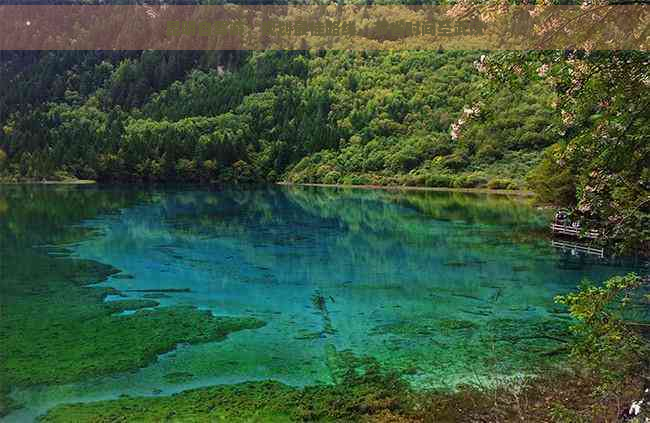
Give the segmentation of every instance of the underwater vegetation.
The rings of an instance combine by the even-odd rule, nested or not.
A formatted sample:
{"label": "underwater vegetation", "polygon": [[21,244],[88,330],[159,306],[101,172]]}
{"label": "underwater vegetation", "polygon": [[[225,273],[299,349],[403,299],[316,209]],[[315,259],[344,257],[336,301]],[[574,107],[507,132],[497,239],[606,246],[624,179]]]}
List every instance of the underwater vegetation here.
{"label": "underwater vegetation", "polygon": [[[49,221],[54,239],[39,239],[42,243],[55,242],[60,239],[73,240],[76,234],[63,235],[65,226],[76,221],[76,215],[60,213],[56,202],[49,208],[33,209],[39,202],[16,203],[9,201],[6,219],[0,225],[0,245],[13,247],[3,249],[0,264],[0,337],[0,417],[18,406],[8,397],[11,388],[47,384],[62,384],[90,377],[127,371],[141,367],[155,360],[158,355],[171,350],[180,343],[196,343],[222,340],[230,333],[245,329],[256,329],[265,324],[256,318],[218,317],[190,306],[158,307],[158,302],[150,299],[128,298],[126,294],[112,288],[88,286],[103,281],[109,276],[120,272],[113,267],[93,261],[67,257],[63,254],[52,257],[42,249],[33,248],[22,242],[8,242],[15,236],[19,238],[26,229],[23,225],[34,225],[41,221]],[[71,191],[64,193],[70,198],[82,201],[93,193]],[[108,294],[125,298],[117,301],[104,301]],[[124,204],[117,202],[102,210],[109,211]],[[135,310],[134,314],[118,315],[125,310]],[[92,211],[86,208],[86,214],[92,216]],[[103,195],[96,192],[95,200]]]}
{"label": "underwater vegetation", "polygon": [[[356,355],[349,351],[337,351],[333,346],[327,345],[328,365],[334,377],[334,383],[297,388],[275,381],[258,381],[193,389],[169,396],[151,397],[126,397],[115,400],[63,405],[57,406],[39,418],[39,422],[60,422],[99,423],[121,421],[154,422],[168,421],[183,422],[330,422],[425,423],[553,421],[565,422],[615,421],[620,404],[630,402],[642,389],[642,379],[630,378],[626,383],[626,389],[621,395],[609,397],[594,395],[593,387],[602,381],[593,375],[584,375],[569,369],[551,370],[536,378],[521,377],[504,380],[492,386],[464,385],[453,391],[445,390],[415,391],[397,374],[384,368],[372,357]],[[597,416],[603,420],[593,420]]]}
{"label": "underwater vegetation", "polygon": [[337,351],[330,345],[328,351],[331,370],[338,375],[335,384],[311,386],[303,388],[291,387],[275,381],[250,382],[191,390],[167,397],[145,398],[129,398],[85,404],[75,404],[56,407],[41,418],[41,422],[80,422],[136,421],[149,422],[172,420],[202,422],[274,422],[319,421],[329,422],[356,421],[365,416],[408,414],[413,407],[407,384],[394,373],[388,372],[370,357],[358,357],[348,351]]}
{"label": "underwater vegetation", "polygon": [[[67,383],[89,377],[121,372],[144,366],[180,343],[196,343],[222,340],[231,332],[262,327],[265,323],[255,318],[216,317],[208,311],[202,311],[190,306],[179,306],[140,310],[128,315],[115,315],[121,311],[155,307],[159,304],[152,300],[131,299],[105,302],[104,298],[110,294],[115,295],[121,292],[108,288],[87,287],[89,283],[98,282],[115,271],[109,267],[96,263],[71,259],[53,259],[38,255],[29,255],[29,266],[21,266],[21,270],[9,268],[27,258],[23,252],[19,257],[7,257],[2,263],[3,284],[12,287],[14,292],[3,288],[0,335],[4,342],[0,352],[0,391],[6,394],[11,386],[23,386]],[[11,405],[7,398],[0,401],[0,411],[7,412]]]}

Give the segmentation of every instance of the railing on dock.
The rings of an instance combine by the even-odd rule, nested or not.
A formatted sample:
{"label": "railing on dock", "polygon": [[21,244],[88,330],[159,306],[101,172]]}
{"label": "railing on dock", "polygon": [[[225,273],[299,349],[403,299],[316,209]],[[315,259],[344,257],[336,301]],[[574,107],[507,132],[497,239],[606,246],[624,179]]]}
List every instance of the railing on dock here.
{"label": "railing on dock", "polygon": [[586,238],[595,239],[599,238],[600,234],[598,231],[594,230],[583,231],[581,228],[577,228],[572,226],[553,223],[550,226],[553,233],[572,236],[580,238]]}
{"label": "railing on dock", "polygon": [[562,241],[552,240],[551,243],[553,247],[568,251],[588,254],[597,256],[601,258],[605,257],[603,248],[597,248],[585,245]]}

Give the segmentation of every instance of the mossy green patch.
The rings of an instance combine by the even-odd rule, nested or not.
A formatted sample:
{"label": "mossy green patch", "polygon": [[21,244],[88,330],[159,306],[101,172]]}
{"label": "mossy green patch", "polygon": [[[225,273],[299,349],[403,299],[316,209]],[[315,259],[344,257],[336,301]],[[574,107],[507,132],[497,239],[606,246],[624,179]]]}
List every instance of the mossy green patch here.
{"label": "mossy green patch", "polygon": [[160,304],[156,301],[145,299],[126,299],[128,300],[111,301],[107,302],[106,306],[112,309],[114,313],[118,313],[124,311],[129,311],[156,307]]}
{"label": "mossy green patch", "polygon": [[[90,377],[126,371],[147,365],[158,355],[172,349],[179,343],[196,343],[221,340],[234,331],[258,328],[264,325],[262,321],[252,318],[215,317],[209,312],[190,307],[174,307],[139,310],[158,306],[158,302],[152,300],[132,299],[104,302],[105,296],[120,293],[112,288],[87,287],[86,284],[100,282],[117,270],[95,262],[66,258],[54,258],[27,251],[5,257],[0,264],[2,283],[0,337],[3,341],[0,351],[0,413],[7,413],[14,405],[6,396],[12,386],[67,383]],[[131,315],[118,315],[123,310],[138,310]]]}
{"label": "mossy green patch", "polygon": [[413,321],[407,321],[377,326],[373,331],[372,334],[390,334],[402,336],[432,336],[437,334],[446,335],[454,334],[458,332],[470,332],[476,330],[479,326],[475,323],[467,320],[437,319],[427,319],[424,318]]}
{"label": "mossy green patch", "polygon": [[165,375],[164,377],[167,382],[173,384],[183,382],[189,380],[195,376],[191,373],[187,372],[173,372]]}
{"label": "mossy green patch", "polygon": [[332,346],[328,352],[340,378],[335,385],[321,385],[298,388],[292,387],[273,381],[251,382],[232,385],[223,385],[186,391],[172,396],[149,398],[122,398],[117,400],[58,406],[41,418],[42,422],[101,422],[124,421],[153,422],[166,421],[201,422],[276,422],[307,421],[344,422],[357,421],[367,417],[396,413],[407,416],[412,413],[411,395],[405,383],[393,373],[383,371],[371,357],[357,357],[349,351],[337,352]]}

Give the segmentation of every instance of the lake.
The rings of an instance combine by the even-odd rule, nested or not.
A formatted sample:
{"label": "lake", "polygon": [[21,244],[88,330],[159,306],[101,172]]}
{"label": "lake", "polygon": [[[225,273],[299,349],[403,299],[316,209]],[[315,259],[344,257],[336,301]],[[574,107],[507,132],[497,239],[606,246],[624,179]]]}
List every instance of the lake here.
{"label": "lake", "polygon": [[[416,389],[453,388],[462,383],[483,383],[535,373],[563,354],[570,321],[564,309],[554,303],[554,296],[574,290],[583,278],[599,281],[634,270],[632,263],[608,261],[555,249],[547,236],[550,213],[539,211],[526,198],[476,194],[299,187],[276,187],[209,189],[198,187],[163,188],[2,186],[0,192],[0,279],[1,317],[0,376],[6,396],[24,407],[10,412],[5,421],[29,421],[57,404],[115,398],[121,395],[163,395],[201,386],[271,379],[295,386],[334,383],[348,360],[363,358],[398,373]],[[210,333],[193,334],[192,326],[166,331],[155,324],[162,308],[184,312],[192,310],[240,324],[217,339]],[[120,351],[133,355],[133,362],[119,362]],[[154,322],[144,331],[138,318]],[[101,367],[110,359],[115,371]],[[106,342],[101,348],[84,344]],[[151,342],[166,346],[147,348]],[[96,354],[108,354],[99,362]],[[126,300],[139,300],[128,306]]]}

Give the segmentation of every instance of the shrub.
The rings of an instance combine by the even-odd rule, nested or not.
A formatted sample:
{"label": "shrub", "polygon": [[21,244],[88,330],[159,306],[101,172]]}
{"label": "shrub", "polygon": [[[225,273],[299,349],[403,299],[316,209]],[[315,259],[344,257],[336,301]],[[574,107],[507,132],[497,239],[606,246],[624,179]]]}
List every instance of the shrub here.
{"label": "shrub", "polygon": [[371,181],[364,175],[348,175],[343,178],[343,184],[348,185],[366,185],[371,183]]}
{"label": "shrub", "polygon": [[407,172],[417,167],[421,162],[421,158],[413,148],[410,146],[402,149],[389,156],[385,159],[385,163],[389,169],[395,172]]}
{"label": "shrub", "polygon": [[481,186],[485,186],[487,182],[486,178],[478,175],[469,175],[463,176],[457,178],[454,183],[454,187],[459,188],[476,188]]}
{"label": "shrub", "polygon": [[445,175],[428,175],[426,178],[425,183],[427,187],[452,187],[454,183],[454,179],[452,177]]}
{"label": "shrub", "polygon": [[54,172],[52,176],[49,178],[54,181],[66,181],[76,179],[67,172],[62,170],[59,170]]}
{"label": "shrub", "polygon": [[624,311],[631,301],[633,296],[641,285],[641,280],[635,273],[611,278],[605,282],[603,286],[595,286],[586,281],[581,286],[578,292],[556,297],[556,302],[567,306],[572,317],[578,321],[571,328],[577,338],[570,353],[580,366],[595,371],[604,378],[604,388],[610,390],[628,374],[640,366],[647,359],[648,348],[641,338],[624,319]]}
{"label": "shrub", "polygon": [[335,171],[330,171],[322,178],[322,182],[326,184],[338,184],[340,179],[341,179],[341,175],[339,172]]}
{"label": "shrub", "polygon": [[407,186],[426,186],[425,181],[426,177],[423,175],[414,175],[408,174],[410,175],[405,175],[404,179],[403,184]]}
{"label": "shrub", "polygon": [[233,171],[233,175],[235,179],[235,182],[242,183],[252,183],[256,181],[256,173],[254,167],[242,160],[239,160],[232,165]]}
{"label": "shrub", "polygon": [[498,148],[491,144],[485,144],[480,147],[477,152],[476,156],[479,160],[487,163],[491,163],[495,161],[499,160],[503,158],[503,152],[498,149]]}
{"label": "shrub", "polygon": [[191,180],[195,179],[197,172],[197,165],[195,160],[179,159],[176,164],[176,172],[179,178],[183,180]]}
{"label": "shrub", "polygon": [[467,167],[469,164],[468,158],[462,154],[457,153],[452,155],[445,158],[444,162],[444,166],[449,169],[454,170],[461,170]]}
{"label": "shrub", "polygon": [[576,179],[569,167],[562,158],[562,147],[557,144],[545,150],[541,161],[537,166],[527,177],[527,182],[530,187],[539,197],[541,201],[561,205],[571,205],[576,203]]}
{"label": "shrub", "polygon": [[202,162],[201,171],[201,179],[208,181],[212,179],[216,176],[218,167],[216,161],[212,160],[206,160]]}
{"label": "shrub", "polygon": [[517,187],[516,183],[510,179],[506,178],[496,178],[491,180],[490,180],[486,186],[490,189],[516,189]]}

